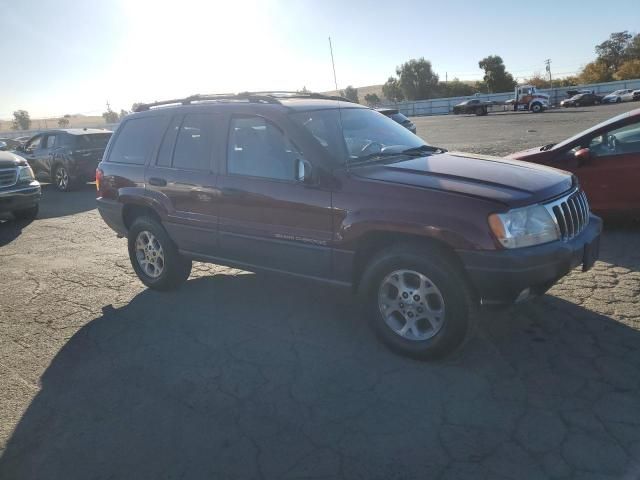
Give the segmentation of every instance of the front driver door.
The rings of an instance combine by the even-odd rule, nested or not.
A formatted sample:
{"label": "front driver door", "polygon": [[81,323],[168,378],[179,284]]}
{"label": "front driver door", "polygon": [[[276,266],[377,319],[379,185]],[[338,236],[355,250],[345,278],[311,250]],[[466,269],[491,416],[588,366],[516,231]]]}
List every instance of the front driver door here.
{"label": "front driver door", "polygon": [[635,122],[619,128],[606,132],[591,139],[589,144],[590,158],[573,170],[578,176],[594,210],[604,214],[622,214],[640,211],[640,188],[638,188],[638,179],[640,179],[640,122]]}
{"label": "front driver door", "polygon": [[303,159],[303,154],[275,123],[262,116],[231,116],[227,149],[226,174],[219,177],[219,184],[222,194],[219,223],[220,252],[223,257],[245,265],[290,272],[307,276],[325,278],[329,277],[331,260],[330,241],[332,237],[331,210],[331,190],[318,181],[307,183],[296,179],[296,162]]}

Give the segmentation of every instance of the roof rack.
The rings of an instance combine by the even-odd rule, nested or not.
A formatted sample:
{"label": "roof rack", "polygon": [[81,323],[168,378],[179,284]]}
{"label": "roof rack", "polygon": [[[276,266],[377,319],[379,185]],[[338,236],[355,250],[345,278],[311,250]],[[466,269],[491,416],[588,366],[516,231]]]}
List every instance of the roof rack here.
{"label": "roof rack", "polygon": [[243,92],[236,94],[207,94],[203,95],[199,94],[192,95],[184,98],[167,100],[141,104],[137,105],[133,112],[140,112],[149,110],[156,107],[175,105],[187,105],[202,102],[225,101],[245,101],[253,103],[281,104],[280,99],[306,98],[342,101],[350,102],[352,101],[344,97],[327,95],[313,92],[273,91],[262,91],[260,92]]}

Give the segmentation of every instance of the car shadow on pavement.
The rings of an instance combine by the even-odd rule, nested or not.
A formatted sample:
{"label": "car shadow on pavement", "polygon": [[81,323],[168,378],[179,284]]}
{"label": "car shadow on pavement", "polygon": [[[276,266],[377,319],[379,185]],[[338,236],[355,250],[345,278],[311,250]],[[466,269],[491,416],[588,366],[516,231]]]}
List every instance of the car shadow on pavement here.
{"label": "car shadow on pavement", "polygon": [[605,222],[605,232],[601,238],[600,261],[619,267],[625,268],[632,271],[640,272],[640,250],[638,246],[640,243],[640,220],[619,220],[607,219]]}
{"label": "car shadow on pavement", "polygon": [[640,439],[640,333],[609,318],[551,296],[516,309],[480,315],[478,331],[460,351],[447,361],[424,363],[397,356],[376,342],[349,296],[318,285],[251,274],[221,275],[191,279],[180,291],[161,294],[147,289],[118,309],[110,305],[68,340],[41,377],[41,388],[19,422],[0,460],[0,479],[215,478],[435,478],[546,478],[549,467],[569,477],[584,478],[579,472],[624,474],[638,467]]}
{"label": "car shadow on pavement", "polygon": [[67,216],[91,210],[96,208],[96,192],[94,184],[81,184],[74,189],[68,192],[61,192],[57,190],[53,184],[43,184],[42,189],[43,195],[40,204],[39,219],[43,219]]}
{"label": "car shadow on pavement", "polygon": [[15,220],[11,214],[6,214],[8,215],[0,217],[0,248],[11,243],[21,235],[23,229],[34,221],[32,220]]}

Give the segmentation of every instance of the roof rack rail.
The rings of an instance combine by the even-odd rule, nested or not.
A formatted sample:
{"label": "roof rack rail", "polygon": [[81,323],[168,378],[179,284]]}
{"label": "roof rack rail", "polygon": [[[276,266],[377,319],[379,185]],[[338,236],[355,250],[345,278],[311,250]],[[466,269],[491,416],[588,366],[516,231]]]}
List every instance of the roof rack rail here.
{"label": "roof rack rail", "polygon": [[246,101],[256,103],[281,104],[280,99],[302,98],[320,99],[353,102],[345,97],[328,95],[312,92],[278,91],[261,91],[259,92],[243,92],[235,94],[207,94],[203,95],[199,94],[192,95],[184,98],[167,100],[140,104],[135,107],[134,112],[138,112],[147,111],[156,107],[175,105],[187,105],[200,102],[219,101]]}

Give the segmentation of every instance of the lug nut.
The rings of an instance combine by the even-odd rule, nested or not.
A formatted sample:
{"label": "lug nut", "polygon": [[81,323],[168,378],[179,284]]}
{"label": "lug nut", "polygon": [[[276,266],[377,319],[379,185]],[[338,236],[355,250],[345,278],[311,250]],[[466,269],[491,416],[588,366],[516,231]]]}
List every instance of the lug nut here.
{"label": "lug nut", "polygon": [[403,292],[402,295],[402,297],[406,299],[409,296],[407,292]]}
{"label": "lug nut", "polygon": [[414,315],[413,312],[408,312],[408,315],[411,319]]}
{"label": "lug nut", "polygon": [[414,295],[413,297],[414,301],[418,302],[420,299],[419,295]]}

